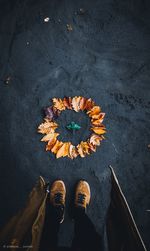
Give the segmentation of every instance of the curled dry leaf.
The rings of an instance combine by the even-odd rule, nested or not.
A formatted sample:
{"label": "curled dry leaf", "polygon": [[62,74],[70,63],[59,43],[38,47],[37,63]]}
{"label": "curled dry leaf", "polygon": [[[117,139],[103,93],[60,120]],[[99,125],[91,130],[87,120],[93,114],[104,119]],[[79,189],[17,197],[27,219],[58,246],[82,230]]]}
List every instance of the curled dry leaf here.
{"label": "curled dry leaf", "polygon": [[[93,119],[93,115],[92,117],[92,121],[91,119],[92,125],[96,126],[100,126],[104,119],[105,115],[105,113],[101,113],[97,116],[99,116],[98,119]],[[96,116],[95,114],[94,116]]]}
{"label": "curled dry leaf", "polygon": [[81,143],[77,145],[78,152],[81,157],[85,157],[87,155],[85,154],[90,154],[90,148],[88,142],[85,142],[81,141]]}
{"label": "curled dry leaf", "polygon": [[85,108],[87,100],[85,97],[81,97],[79,107],[80,105],[80,110],[83,110],[81,111],[85,110]]}
{"label": "curled dry leaf", "polygon": [[99,146],[101,141],[102,141],[102,137],[93,133],[90,137],[89,142],[91,144],[95,146]]}
{"label": "curled dry leaf", "polygon": [[66,108],[62,100],[63,99],[57,98],[53,98],[52,101],[53,99],[54,107],[60,111],[67,109]]}
{"label": "curled dry leaf", "polygon": [[93,143],[88,143],[89,147],[91,151],[96,152],[96,145],[91,144]]}
{"label": "curled dry leaf", "polygon": [[51,121],[55,119],[59,116],[60,112],[60,111],[55,108],[56,107],[50,106],[45,108],[44,107],[44,111],[46,118],[47,118]]}
{"label": "curled dry leaf", "polygon": [[46,146],[46,151],[51,151],[51,150],[56,142],[57,139],[55,138],[51,138],[48,142]]}
{"label": "curled dry leaf", "polygon": [[68,109],[72,109],[72,98],[70,97],[64,97],[63,102],[64,106]]}
{"label": "curled dry leaf", "polygon": [[78,96],[76,96],[72,98],[72,106],[74,110],[74,111],[78,112],[80,109],[80,101],[82,97]]}
{"label": "curled dry leaf", "polygon": [[60,134],[58,133],[50,133],[46,135],[41,139],[42,142],[46,142],[52,139],[57,138],[57,136]]}
{"label": "curled dry leaf", "polygon": [[69,152],[68,157],[72,159],[76,158],[78,155],[79,154],[76,148],[76,147],[71,144],[70,144],[69,148]]}
{"label": "curled dry leaf", "polygon": [[102,125],[98,127],[94,127],[90,129],[93,130],[96,134],[100,135],[106,133],[106,129],[104,125]]}
{"label": "curled dry leaf", "polygon": [[45,134],[54,133],[56,129],[58,126],[58,124],[54,122],[52,122],[48,119],[45,118],[45,120],[44,118],[45,122],[39,125],[38,130],[39,133]]}
{"label": "curled dry leaf", "polygon": [[86,100],[85,107],[84,109],[88,111],[92,109],[93,108],[95,104],[93,100],[90,98]]}
{"label": "curled dry leaf", "polygon": [[87,114],[90,116],[88,117],[92,117],[94,115],[98,115],[100,113],[101,109],[99,106],[93,106],[93,108],[90,108],[92,109],[87,112]]}
{"label": "curled dry leaf", "polygon": [[70,142],[67,142],[63,143],[63,144],[58,150],[56,154],[56,158],[58,158],[68,156],[69,152],[69,147],[71,143]]}
{"label": "curled dry leaf", "polygon": [[64,143],[58,140],[57,139],[54,145],[51,150],[51,152],[55,153],[56,155],[58,151],[63,144]]}

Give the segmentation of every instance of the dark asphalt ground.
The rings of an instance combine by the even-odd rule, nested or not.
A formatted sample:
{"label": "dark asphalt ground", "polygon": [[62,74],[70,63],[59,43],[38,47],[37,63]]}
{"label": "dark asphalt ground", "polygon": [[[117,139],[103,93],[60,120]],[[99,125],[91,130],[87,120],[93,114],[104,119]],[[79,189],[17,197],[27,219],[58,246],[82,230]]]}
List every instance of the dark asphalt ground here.
{"label": "dark asphalt ground", "polygon": [[[110,198],[110,172],[108,167],[109,163],[114,167],[122,188],[126,196],[142,236],[147,246],[150,247],[150,212],[146,211],[150,208],[150,150],[148,146],[150,142],[150,129],[149,125],[150,119],[150,2],[146,0],[91,0],[69,0],[35,0],[0,0],[0,108],[1,112],[0,133],[1,138],[0,161],[1,174],[0,179],[0,226],[6,223],[8,219],[24,206],[28,194],[40,174],[51,182],[57,178],[63,179],[67,187],[67,210],[74,186],[78,179],[83,178],[89,181],[92,192],[92,199],[88,213],[100,233],[102,234]],[[79,95],[93,98],[106,114],[105,123],[108,132],[106,139],[95,153],[83,159],[78,158],[73,161],[67,158],[55,160],[55,156],[44,151],[44,144],[40,142],[41,135],[36,132],[37,125],[42,121],[42,108],[49,104],[50,98],[55,97],[74,96]],[[73,119],[82,123],[82,129],[73,136],[76,142],[89,134],[87,117],[83,113],[75,114],[68,112],[68,114],[63,113],[60,118],[62,135],[63,139],[72,140],[72,136],[65,130],[64,125]],[[61,229],[60,244],[70,245],[73,233],[73,224],[66,211],[66,220]],[[71,24],[73,29],[70,33],[65,25]],[[49,23],[44,22],[44,17],[50,17]]]}

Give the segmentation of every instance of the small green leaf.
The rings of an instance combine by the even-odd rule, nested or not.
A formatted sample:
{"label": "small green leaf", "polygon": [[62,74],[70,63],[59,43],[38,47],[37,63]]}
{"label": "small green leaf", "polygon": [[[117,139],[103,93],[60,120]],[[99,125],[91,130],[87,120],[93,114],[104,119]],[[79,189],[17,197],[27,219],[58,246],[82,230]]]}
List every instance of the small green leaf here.
{"label": "small green leaf", "polygon": [[70,124],[66,126],[68,128],[66,129],[73,130],[78,130],[82,127],[74,122],[71,122]]}

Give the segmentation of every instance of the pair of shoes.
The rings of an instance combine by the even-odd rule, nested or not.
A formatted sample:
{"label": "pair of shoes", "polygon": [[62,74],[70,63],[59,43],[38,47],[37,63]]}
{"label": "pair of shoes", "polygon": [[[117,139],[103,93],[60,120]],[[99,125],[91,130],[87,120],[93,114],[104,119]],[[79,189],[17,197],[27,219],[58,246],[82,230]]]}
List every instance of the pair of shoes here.
{"label": "pair of shoes", "polygon": [[[64,219],[65,200],[66,198],[66,188],[64,182],[61,180],[56,180],[52,185],[50,191],[50,202],[53,207],[58,209],[61,208],[61,216],[59,220],[59,223],[62,223]],[[80,180],[77,185],[75,190],[74,207],[76,208],[80,208],[84,210],[86,210],[86,209],[90,202],[91,193],[90,192],[90,188],[89,184],[85,181],[84,180]]]}

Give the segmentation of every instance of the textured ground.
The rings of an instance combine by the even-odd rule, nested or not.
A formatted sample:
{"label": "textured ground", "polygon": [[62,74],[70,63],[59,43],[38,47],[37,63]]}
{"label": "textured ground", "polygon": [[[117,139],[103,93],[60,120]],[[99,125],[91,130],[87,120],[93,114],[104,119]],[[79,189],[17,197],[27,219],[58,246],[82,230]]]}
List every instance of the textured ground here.
{"label": "textured ground", "polygon": [[[108,166],[110,163],[114,167],[143,238],[147,245],[150,245],[149,235],[150,231],[150,212],[146,212],[150,207],[150,195],[149,191],[150,177],[149,159],[150,151],[147,146],[150,142],[150,133],[149,129],[150,115],[150,21],[149,13],[150,9],[149,0],[132,0],[128,1],[114,0],[88,0],[65,1],[53,0],[49,1],[43,0],[31,0],[17,1],[0,0],[0,98],[1,116],[0,131],[1,139],[0,164],[1,168],[0,183],[0,222],[1,226],[24,205],[27,195],[40,174],[51,182],[57,178],[63,178],[66,184],[68,193],[68,204],[76,181],[81,178],[87,179],[91,185],[92,195],[91,205],[88,213],[95,223],[99,232],[103,232],[105,217],[109,202],[110,186],[110,174]],[[108,129],[107,138],[97,152],[84,159],[78,158],[73,161],[66,158],[57,160],[54,156],[44,151],[44,144],[39,141],[41,136],[36,133],[37,126],[42,120],[42,108],[49,104],[49,99],[53,97],[73,96],[80,95],[93,98],[107,115],[104,122]],[[72,135],[67,133],[64,126],[76,116],[76,120],[84,126],[73,140],[78,141],[88,135],[88,120],[83,113],[75,115],[69,112],[60,117],[63,139],[72,139]],[[60,243],[69,245],[73,234],[73,225],[67,213],[65,222],[61,230]],[[71,24],[73,29],[70,33],[65,25]],[[43,22],[45,17],[51,18],[48,23]]]}

